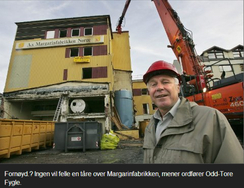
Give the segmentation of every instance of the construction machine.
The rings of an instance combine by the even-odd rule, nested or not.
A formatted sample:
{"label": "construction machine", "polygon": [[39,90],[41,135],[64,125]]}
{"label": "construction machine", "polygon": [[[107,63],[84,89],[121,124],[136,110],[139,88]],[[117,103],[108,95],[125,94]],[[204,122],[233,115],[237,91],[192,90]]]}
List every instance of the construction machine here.
{"label": "construction machine", "polygon": [[[169,40],[170,44],[168,47],[172,49],[179,63],[182,70],[181,81],[181,95],[187,98],[191,101],[194,101],[200,105],[210,106],[219,110],[227,117],[231,125],[236,125],[240,135],[243,135],[243,73],[236,74],[230,61],[230,59],[222,59],[211,65],[206,66],[201,62],[201,58],[197,55],[192,37],[192,33],[184,27],[176,11],[171,6],[167,0],[153,0]],[[214,74],[208,69],[220,63],[224,61],[228,63],[232,70],[233,76],[225,78],[215,78]],[[126,11],[129,6],[125,6]],[[128,0],[127,0],[126,5],[128,5]]]}
{"label": "construction machine", "polygon": [[[231,123],[239,124],[241,127],[243,124],[243,73],[235,74],[233,67],[229,59],[225,58],[211,65],[205,66],[201,61],[200,57],[197,55],[191,32],[185,28],[180,19],[177,13],[171,6],[167,0],[153,0],[168,37],[170,44],[169,46],[173,51],[181,67],[182,67],[183,73],[181,76],[182,81],[181,88],[181,95],[187,98],[191,101],[194,101],[200,105],[210,106],[217,109],[223,113]],[[213,73],[209,71],[209,67],[214,66],[219,63],[224,61],[228,63],[232,70],[233,76],[226,78],[215,78]]]}
{"label": "construction machine", "polygon": [[127,0],[124,6],[124,8],[118,22],[116,29],[116,30],[120,35],[122,32],[122,23],[124,19],[124,17],[126,13],[128,8],[131,1],[132,0]]}

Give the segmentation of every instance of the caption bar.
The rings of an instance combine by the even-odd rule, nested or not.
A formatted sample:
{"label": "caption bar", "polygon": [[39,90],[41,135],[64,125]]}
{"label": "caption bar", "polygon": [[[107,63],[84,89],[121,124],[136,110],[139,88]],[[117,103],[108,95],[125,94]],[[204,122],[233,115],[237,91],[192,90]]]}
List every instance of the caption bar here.
{"label": "caption bar", "polygon": [[4,171],[4,180],[3,185],[9,187],[13,187],[22,185],[21,180],[24,178],[40,178],[38,179],[47,178],[57,177],[64,178],[101,178],[105,177],[110,178],[120,178],[133,177],[137,178],[144,177],[159,178],[180,177],[184,178],[191,177],[200,177],[198,178],[205,177],[213,178],[220,177],[226,177],[230,178],[234,177],[234,173],[233,172],[221,171],[210,171],[198,172],[194,171],[180,172],[166,172],[144,171],[128,171],[124,172],[106,171],[92,172],[83,170],[84,171],[57,171],[47,172],[49,171],[44,172],[34,171],[16,172],[8,171]]}

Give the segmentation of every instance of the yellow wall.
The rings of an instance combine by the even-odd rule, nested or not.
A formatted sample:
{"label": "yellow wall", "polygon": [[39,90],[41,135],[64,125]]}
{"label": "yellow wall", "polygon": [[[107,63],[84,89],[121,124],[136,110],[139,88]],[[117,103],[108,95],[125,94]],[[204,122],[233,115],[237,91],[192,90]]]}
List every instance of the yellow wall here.
{"label": "yellow wall", "polygon": [[[38,48],[33,48],[18,50],[15,49],[17,43],[20,44],[28,42],[43,41],[48,41],[48,39],[19,40],[14,42],[5,87],[4,92],[9,92],[38,87],[69,81],[103,82],[108,82],[111,90],[113,89],[114,79],[114,74],[113,69],[125,70],[126,71],[131,71],[130,51],[129,40],[129,36],[128,32],[123,32],[122,34],[112,33],[113,37],[112,39],[110,30],[108,27],[107,33],[104,37],[104,42],[101,44],[95,44],[77,45],[61,46]],[[66,48],[92,46],[98,46],[100,45],[107,45],[107,55],[91,56],[89,63],[78,63],[74,62],[73,57],[69,58],[65,58],[65,54]],[[107,66],[107,78],[86,79],[82,79],[82,68],[95,67],[103,67]],[[67,80],[63,80],[63,73],[64,69],[68,69],[68,75]]]}
{"label": "yellow wall", "polygon": [[[143,109],[143,104],[146,104],[147,103],[149,107],[149,114],[153,114],[155,111],[154,109],[153,111],[152,103],[151,99],[149,95],[142,95],[140,96],[133,96],[134,103],[136,111],[137,111],[136,115],[142,115],[144,114]],[[147,87],[143,81],[133,81],[133,89],[143,89],[147,88]]]}
{"label": "yellow wall", "polygon": [[112,52],[113,56],[112,61],[114,69],[124,70],[129,71],[131,71],[131,63],[130,52],[129,37],[129,33],[127,32],[122,32],[121,34],[115,33],[113,33],[112,48]]}

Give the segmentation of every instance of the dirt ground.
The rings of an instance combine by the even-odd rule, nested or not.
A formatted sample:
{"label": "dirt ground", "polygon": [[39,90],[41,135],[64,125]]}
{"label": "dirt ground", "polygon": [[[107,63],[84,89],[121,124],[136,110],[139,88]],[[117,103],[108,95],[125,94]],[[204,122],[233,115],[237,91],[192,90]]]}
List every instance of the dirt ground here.
{"label": "dirt ground", "polygon": [[143,140],[142,139],[138,140],[128,140],[120,141],[117,149],[113,150],[88,150],[84,152],[81,150],[72,150],[65,153],[64,151],[59,151],[51,148],[42,149],[38,150],[34,150],[31,152],[25,152],[20,155],[13,155],[8,159],[0,159],[0,163],[23,164],[75,164],[73,163],[80,164],[141,164],[143,160],[143,151],[142,146]]}

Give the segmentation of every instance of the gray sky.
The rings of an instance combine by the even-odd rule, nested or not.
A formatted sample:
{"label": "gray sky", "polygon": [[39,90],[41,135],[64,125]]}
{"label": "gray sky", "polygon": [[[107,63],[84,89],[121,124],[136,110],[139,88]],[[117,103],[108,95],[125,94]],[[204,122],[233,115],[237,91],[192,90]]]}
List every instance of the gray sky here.
{"label": "gray sky", "polygon": [[[100,15],[110,15],[112,24],[113,31],[115,31],[116,26],[125,4],[126,0],[0,0],[0,39],[1,43],[0,48],[0,93],[3,93],[12,49],[17,27],[14,22],[34,21],[39,20]],[[230,49],[240,44],[243,45],[243,0],[168,0],[172,7],[178,14],[185,27],[193,32],[193,38],[197,52],[199,55],[205,50],[213,46],[218,46],[226,49]],[[171,49],[167,48],[169,42],[155,6],[151,0],[132,0],[126,14],[122,30],[129,31],[130,37],[131,55],[131,59],[133,74],[133,78],[141,77],[153,62],[160,59],[173,63],[173,60],[176,59]]]}

